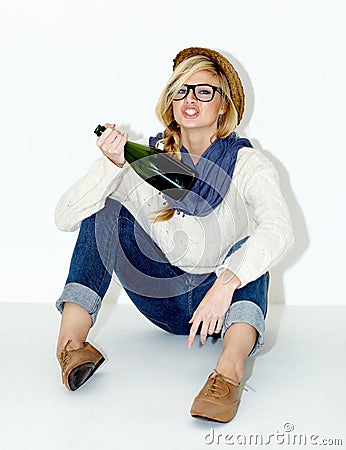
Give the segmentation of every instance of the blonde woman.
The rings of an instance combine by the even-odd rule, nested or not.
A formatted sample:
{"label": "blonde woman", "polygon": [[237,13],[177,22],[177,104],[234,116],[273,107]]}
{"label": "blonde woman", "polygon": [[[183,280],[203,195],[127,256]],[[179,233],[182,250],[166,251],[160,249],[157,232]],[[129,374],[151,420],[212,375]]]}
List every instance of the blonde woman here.
{"label": "blonde woman", "polygon": [[194,400],[190,412],[192,416],[222,422],[229,422],[236,415],[243,387],[244,367],[247,357],[256,354],[262,347],[267,304],[269,270],[286,253],[293,243],[290,215],[279,187],[278,176],[272,164],[246,139],[237,136],[235,129],[242,119],[244,108],[244,94],[241,81],[230,61],[217,51],[205,48],[193,47],[180,51],[174,60],[173,73],[159,99],[156,111],[164,130],[146,142],[155,145],[197,170],[199,178],[192,190],[180,201],[173,200],[141,179],[124,158],[124,146],[128,137],[112,124],[106,124],[106,130],[96,142],[102,154],[87,174],[63,195],[56,209],[56,223],[59,229],[67,231],[79,230],[66,284],[56,306],[63,315],[57,347],[57,355],[61,365],[64,385],[71,390],[76,390],[91,377],[104,360],[103,355],[87,341],[88,332],[94,323],[114,272],[136,307],[154,324],[168,332],[188,335],[187,343],[190,348],[197,337],[203,345],[209,336],[222,339],[222,351],[204,386]]}

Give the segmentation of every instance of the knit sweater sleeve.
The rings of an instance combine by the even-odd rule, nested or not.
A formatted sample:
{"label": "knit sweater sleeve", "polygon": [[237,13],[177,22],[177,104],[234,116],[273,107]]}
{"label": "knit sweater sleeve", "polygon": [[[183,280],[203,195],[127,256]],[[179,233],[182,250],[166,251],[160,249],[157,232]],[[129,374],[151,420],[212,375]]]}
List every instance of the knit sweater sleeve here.
{"label": "knit sweater sleeve", "polygon": [[87,173],[79,180],[62,196],[57,205],[55,211],[55,223],[58,229],[62,231],[75,231],[79,226],[83,219],[93,214],[103,208],[107,197],[116,190],[121,181],[120,173],[125,170],[126,163],[123,169],[119,168],[106,157],[102,155],[91,167]]}
{"label": "knit sweater sleeve", "polygon": [[280,189],[278,175],[272,163],[266,159],[254,169],[249,172],[242,190],[245,201],[251,210],[255,226],[253,231],[245,243],[225,260],[223,264],[216,269],[216,274],[220,275],[225,269],[230,269],[241,280],[241,287],[261,276],[277,263],[288,251],[293,246],[294,240],[292,226],[289,211]]}

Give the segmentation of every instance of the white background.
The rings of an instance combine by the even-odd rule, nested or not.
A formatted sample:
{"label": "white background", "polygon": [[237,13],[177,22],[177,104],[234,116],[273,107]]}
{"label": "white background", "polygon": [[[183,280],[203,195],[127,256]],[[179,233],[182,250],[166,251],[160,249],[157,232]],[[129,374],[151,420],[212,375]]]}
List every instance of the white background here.
{"label": "white background", "polygon": [[89,1],[1,0],[0,10],[1,62],[0,104],[1,144],[1,301],[54,302],[62,290],[76,233],[61,233],[54,226],[54,208],[61,194],[84,173],[99,155],[92,129],[99,123],[113,121],[133,139],[155,134],[162,129],[154,115],[155,102],[171,72],[173,56],[187,46],[205,46],[219,50],[231,59],[242,77],[247,95],[247,110],[239,133],[250,138],[275,164],[279,172],[284,193],[292,213],[296,239],[296,249],[273,271],[271,301],[289,304],[346,304],[346,294],[343,288],[346,220],[345,205],[345,78],[345,18],[342,0],[227,0],[210,2],[199,0],[165,2],[152,0],[119,2],[108,0]]}

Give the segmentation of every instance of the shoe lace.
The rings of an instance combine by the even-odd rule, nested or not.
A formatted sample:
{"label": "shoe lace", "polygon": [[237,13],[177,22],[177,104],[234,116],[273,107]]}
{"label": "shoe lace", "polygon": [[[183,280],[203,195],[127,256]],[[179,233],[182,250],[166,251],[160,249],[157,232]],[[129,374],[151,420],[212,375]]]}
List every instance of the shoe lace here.
{"label": "shoe lace", "polygon": [[67,347],[72,341],[73,340],[69,340],[65,345],[64,349],[61,352],[59,356],[59,360],[63,371],[65,370],[66,365],[70,362],[71,358],[68,351],[67,352]]}
{"label": "shoe lace", "polygon": [[247,388],[234,380],[230,378],[223,375],[215,370],[214,371],[215,374],[212,379],[212,383],[207,387],[205,394],[206,395],[217,398],[222,398],[228,395],[230,389],[227,382],[231,384],[236,387],[239,387],[247,391]]}

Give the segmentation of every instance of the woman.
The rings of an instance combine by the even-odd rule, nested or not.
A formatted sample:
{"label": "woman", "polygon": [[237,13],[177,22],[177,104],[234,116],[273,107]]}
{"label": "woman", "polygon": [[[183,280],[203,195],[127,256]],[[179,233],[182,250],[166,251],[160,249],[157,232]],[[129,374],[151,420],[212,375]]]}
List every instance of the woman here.
{"label": "woman", "polygon": [[222,351],[215,367],[191,406],[191,416],[227,423],[235,416],[243,389],[244,365],[248,356],[256,354],[263,345],[264,322],[267,310],[268,270],[292,247],[293,239],[289,212],[280,191],[277,174],[272,164],[246,139],[239,138],[234,131],[241,120],[244,108],[244,94],[240,79],[230,62],[221,54],[211,49],[192,47],[180,51],[174,60],[173,73],[159,99],[156,113],[166,129],[148,141],[197,170],[200,178],[192,190],[179,202],[160,192],[140,178],[124,159],[124,145],[128,138],[112,124],[106,124],[106,131],[96,140],[102,154],[87,174],[62,197],[56,209],[56,223],[59,229],[69,231],[80,229],[64,291],[56,304],[63,317],[57,346],[57,355],[62,368],[63,381],[68,389],[76,390],[91,376],[104,360],[102,354],[85,340],[95,320],[114,271],[120,282],[136,306],[150,321],[169,332],[188,335],[188,347],[192,346],[197,334],[203,345],[208,336],[222,337]]}

